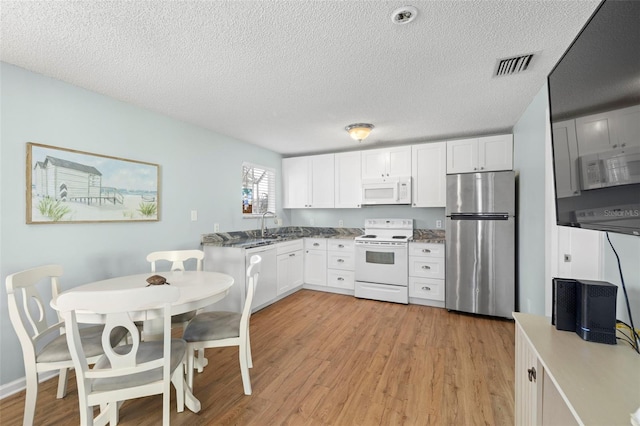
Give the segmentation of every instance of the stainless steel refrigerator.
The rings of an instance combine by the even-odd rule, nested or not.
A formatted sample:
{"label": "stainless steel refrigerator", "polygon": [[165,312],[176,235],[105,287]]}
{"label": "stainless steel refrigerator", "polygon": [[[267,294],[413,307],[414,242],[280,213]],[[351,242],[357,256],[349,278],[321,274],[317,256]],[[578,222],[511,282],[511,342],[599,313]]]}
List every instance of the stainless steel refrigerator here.
{"label": "stainless steel refrigerator", "polygon": [[445,308],[451,310],[501,317],[511,318],[515,306],[515,175],[513,171],[447,175]]}

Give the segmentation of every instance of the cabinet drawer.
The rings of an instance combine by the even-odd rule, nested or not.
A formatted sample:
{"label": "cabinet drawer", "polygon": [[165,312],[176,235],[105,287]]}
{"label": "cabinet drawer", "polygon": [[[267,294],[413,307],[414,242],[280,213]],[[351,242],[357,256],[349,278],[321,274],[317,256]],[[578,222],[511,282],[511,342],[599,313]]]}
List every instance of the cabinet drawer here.
{"label": "cabinet drawer", "polygon": [[351,252],[354,250],[354,240],[329,239],[327,243],[327,248],[332,251]]}
{"label": "cabinet drawer", "polygon": [[328,254],[328,268],[332,269],[349,270],[354,271],[354,257],[353,253],[348,253],[329,251]]}
{"label": "cabinet drawer", "polygon": [[409,256],[435,257],[440,258],[445,258],[445,244],[425,243],[409,243]]}
{"label": "cabinet drawer", "polygon": [[302,250],[303,248],[303,240],[299,239],[300,240],[289,241],[276,244],[277,254],[285,254],[293,251]]}
{"label": "cabinet drawer", "polygon": [[347,289],[354,290],[354,272],[341,270],[329,269],[327,279],[327,283],[329,287],[334,287]]}
{"label": "cabinet drawer", "polygon": [[418,277],[444,279],[445,275],[445,258],[412,257],[411,257],[409,259],[409,276]]}
{"label": "cabinet drawer", "polygon": [[444,280],[442,279],[421,278],[415,277],[409,277],[409,295],[410,297],[443,301],[445,300],[444,285]]}
{"label": "cabinet drawer", "polygon": [[327,240],[323,238],[305,238],[304,242],[304,246],[305,250],[326,250],[327,244]]}

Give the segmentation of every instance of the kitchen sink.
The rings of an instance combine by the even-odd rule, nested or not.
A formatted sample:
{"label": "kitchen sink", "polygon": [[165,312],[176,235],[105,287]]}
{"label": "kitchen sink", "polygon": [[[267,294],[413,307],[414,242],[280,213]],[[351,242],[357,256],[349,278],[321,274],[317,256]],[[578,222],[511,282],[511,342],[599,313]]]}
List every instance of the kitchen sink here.
{"label": "kitchen sink", "polygon": [[273,239],[252,239],[241,242],[243,243],[238,243],[233,246],[237,247],[244,248],[254,247],[271,244],[274,243],[276,239],[272,238]]}

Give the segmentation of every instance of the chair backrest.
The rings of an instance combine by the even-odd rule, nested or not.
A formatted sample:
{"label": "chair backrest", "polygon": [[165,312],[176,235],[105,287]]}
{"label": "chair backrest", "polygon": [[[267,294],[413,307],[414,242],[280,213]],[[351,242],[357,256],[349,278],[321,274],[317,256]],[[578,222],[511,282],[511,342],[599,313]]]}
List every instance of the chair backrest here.
{"label": "chair backrest", "polygon": [[250,263],[247,269],[246,273],[248,285],[247,286],[247,292],[242,314],[240,327],[242,331],[247,328],[249,318],[251,314],[251,309],[252,301],[254,297],[260,272],[262,258],[258,255],[253,255],[250,259]]}
{"label": "chair backrest", "polygon": [[147,261],[151,262],[151,271],[156,273],[156,261],[167,261],[172,263],[170,271],[174,271],[178,270],[185,271],[184,261],[192,259],[196,259],[196,270],[201,271],[203,267],[204,252],[200,250],[176,250],[174,251],[159,251],[150,253],[147,257]]}
{"label": "chair backrest", "polygon": [[[79,395],[83,398],[91,391],[91,379],[99,379],[120,378],[162,367],[164,380],[168,383],[170,379],[171,323],[171,303],[177,300],[181,294],[179,288],[170,286],[152,286],[132,289],[83,292],[73,290],[63,293],[58,297],[57,304],[64,319],[67,330],[67,340],[76,371]],[[131,313],[160,308],[163,312],[163,357],[139,363],[136,358],[141,344],[140,334],[131,317]],[[81,344],[76,314],[79,310],[102,314],[105,320],[105,325],[102,335],[102,348],[109,361],[108,365],[102,365],[89,369],[86,357]],[[128,353],[115,348],[124,348],[111,344],[110,337],[113,330],[122,326],[130,333],[131,349]]]}
{"label": "chair backrest", "polygon": [[58,278],[63,274],[63,268],[59,265],[46,265],[8,275],[6,279],[6,289],[8,297],[8,310],[11,321],[21,344],[24,356],[32,357],[35,361],[36,346],[40,340],[53,333],[57,336],[62,325],[61,321],[51,325],[47,322],[45,309],[46,305],[36,286],[44,280],[50,280],[52,297],[57,297],[59,290]]}

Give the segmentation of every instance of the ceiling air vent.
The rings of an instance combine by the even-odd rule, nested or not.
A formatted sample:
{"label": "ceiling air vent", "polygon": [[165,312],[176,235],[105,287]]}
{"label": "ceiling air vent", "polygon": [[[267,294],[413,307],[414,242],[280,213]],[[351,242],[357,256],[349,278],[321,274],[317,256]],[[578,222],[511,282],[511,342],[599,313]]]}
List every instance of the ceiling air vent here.
{"label": "ceiling air vent", "polygon": [[516,74],[527,70],[531,65],[534,54],[528,54],[519,56],[497,60],[494,75],[496,77],[506,76]]}

